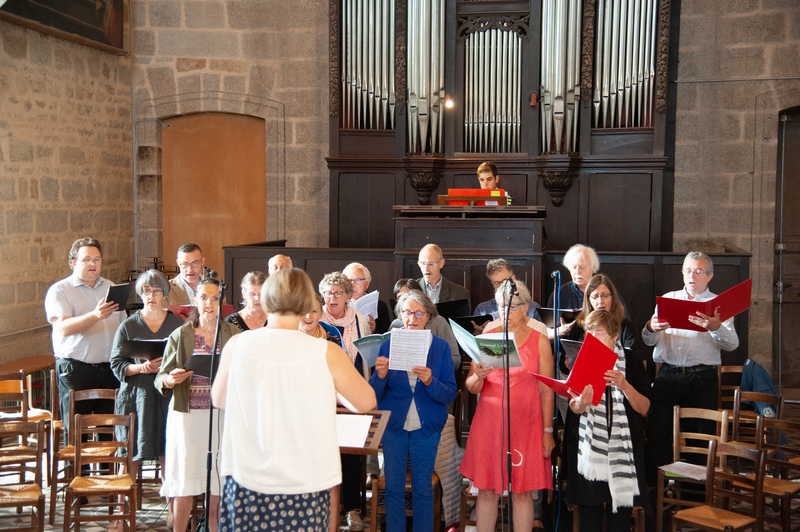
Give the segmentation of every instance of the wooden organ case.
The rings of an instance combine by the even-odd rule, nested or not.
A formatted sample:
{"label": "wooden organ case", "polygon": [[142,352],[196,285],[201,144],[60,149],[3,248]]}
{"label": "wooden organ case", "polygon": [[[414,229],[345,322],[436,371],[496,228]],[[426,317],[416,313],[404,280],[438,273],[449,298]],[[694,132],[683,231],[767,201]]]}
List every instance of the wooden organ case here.
{"label": "wooden organ case", "polygon": [[436,204],[436,196],[453,187],[477,188],[476,167],[485,160],[497,164],[501,187],[510,192],[514,205],[546,206],[545,230],[548,249],[565,249],[578,241],[605,251],[669,252],[672,244],[672,177],[667,165],[671,141],[667,135],[667,76],[669,64],[670,0],[532,0],[524,1],[410,0],[330,0],[330,157],[330,247],[346,248],[394,248],[393,205]]}

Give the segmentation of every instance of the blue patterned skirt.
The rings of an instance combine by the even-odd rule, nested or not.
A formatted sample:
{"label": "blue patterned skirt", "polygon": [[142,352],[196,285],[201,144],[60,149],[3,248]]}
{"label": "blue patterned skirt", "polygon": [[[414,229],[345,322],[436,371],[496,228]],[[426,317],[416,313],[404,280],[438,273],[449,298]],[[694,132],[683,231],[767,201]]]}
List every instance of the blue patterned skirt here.
{"label": "blue patterned skirt", "polygon": [[249,490],[241,486],[231,477],[226,476],[219,525],[220,532],[252,531],[259,530],[305,532],[326,532],[329,526],[330,510],[330,490],[293,495],[265,494]]}

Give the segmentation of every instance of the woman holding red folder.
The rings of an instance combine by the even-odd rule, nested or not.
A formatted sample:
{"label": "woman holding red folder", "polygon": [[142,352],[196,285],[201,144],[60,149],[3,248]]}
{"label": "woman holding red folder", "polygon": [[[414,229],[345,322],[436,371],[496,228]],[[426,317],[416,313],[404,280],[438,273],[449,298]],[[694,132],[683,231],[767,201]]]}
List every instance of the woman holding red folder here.
{"label": "woman holding red folder", "polygon": [[[528,327],[527,309],[531,299],[529,291],[522,282],[516,281],[518,293],[508,302],[507,290],[498,290],[495,297],[502,317],[509,311],[507,327],[514,337],[523,367],[510,368],[511,430],[512,470],[511,474],[514,530],[529,531],[533,528],[534,518],[533,490],[552,489],[550,455],[554,447],[552,422],[554,413],[553,394],[549,388],[532,376],[530,372],[552,377],[554,368],[551,349],[547,337]],[[473,481],[479,492],[476,507],[478,532],[492,532],[495,528],[499,496],[508,488],[508,479],[505,466],[507,425],[506,403],[504,399],[505,373],[473,362],[464,384],[471,394],[480,394],[460,472]]]}
{"label": "woman holding red folder", "polygon": [[[566,503],[579,506],[580,511],[580,532],[601,532],[604,512],[606,514],[609,532],[628,532],[633,504],[643,505],[646,498],[644,459],[644,418],[649,408],[649,380],[640,357],[619,344],[620,321],[613,313],[603,310],[590,312],[584,322],[584,329],[616,353],[618,357],[615,367],[605,373],[607,385],[604,390],[593,390],[590,384],[579,394],[572,394],[567,415],[564,438],[564,450],[567,479]],[[592,406],[594,394],[603,394],[598,406]]]}

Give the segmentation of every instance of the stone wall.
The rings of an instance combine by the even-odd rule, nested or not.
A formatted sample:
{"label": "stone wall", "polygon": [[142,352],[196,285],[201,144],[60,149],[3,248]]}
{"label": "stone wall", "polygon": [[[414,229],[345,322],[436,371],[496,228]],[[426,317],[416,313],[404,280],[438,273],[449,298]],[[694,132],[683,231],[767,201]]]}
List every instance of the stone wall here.
{"label": "stone wall", "polygon": [[754,298],[750,313],[750,354],[769,369],[772,363],[772,304],[778,116],[780,110],[800,105],[800,7],[795,0],[740,0],[735,2],[687,1],[681,3],[680,44],[676,124],[674,249],[679,252],[694,249],[721,251],[724,245],[734,245],[752,253],[752,275],[754,282]]}
{"label": "stone wall", "polygon": [[132,0],[134,39],[134,133],[136,186],[139,207],[137,255],[140,263],[147,257],[162,256],[170,263],[174,250],[162,250],[160,212],[160,119],[188,113],[216,111],[254,115],[265,119],[267,144],[267,239],[287,238],[290,246],[326,247],[328,240],[328,173],[325,158],[328,152],[328,124],[327,101],[328,79],[327,3],[309,0],[287,2],[279,0],[241,1],[164,1]]}
{"label": "stone wall", "polygon": [[104,276],[119,281],[132,266],[133,251],[131,165],[131,122],[130,59],[47,36],[0,21],[0,265],[0,362],[50,352],[49,327],[44,316],[43,301],[49,285],[71,273],[67,261],[68,248],[77,237],[87,236],[98,238],[104,246]]}

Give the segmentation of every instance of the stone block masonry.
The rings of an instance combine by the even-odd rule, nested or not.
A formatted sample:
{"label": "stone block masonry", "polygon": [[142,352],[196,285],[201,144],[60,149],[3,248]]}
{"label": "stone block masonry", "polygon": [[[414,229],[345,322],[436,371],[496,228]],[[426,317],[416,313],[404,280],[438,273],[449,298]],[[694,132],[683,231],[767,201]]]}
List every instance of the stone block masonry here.
{"label": "stone block masonry", "polygon": [[118,282],[132,266],[133,218],[131,171],[131,60],[51,37],[0,21],[0,279],[0,363],[23,357],[51,352],[50,328],[46,321],[43,305],[45,293],[52,283],[70,274],[67,258],[68,248],[77,237],[87,236],[98,238],[104,246],[104,276]]}

